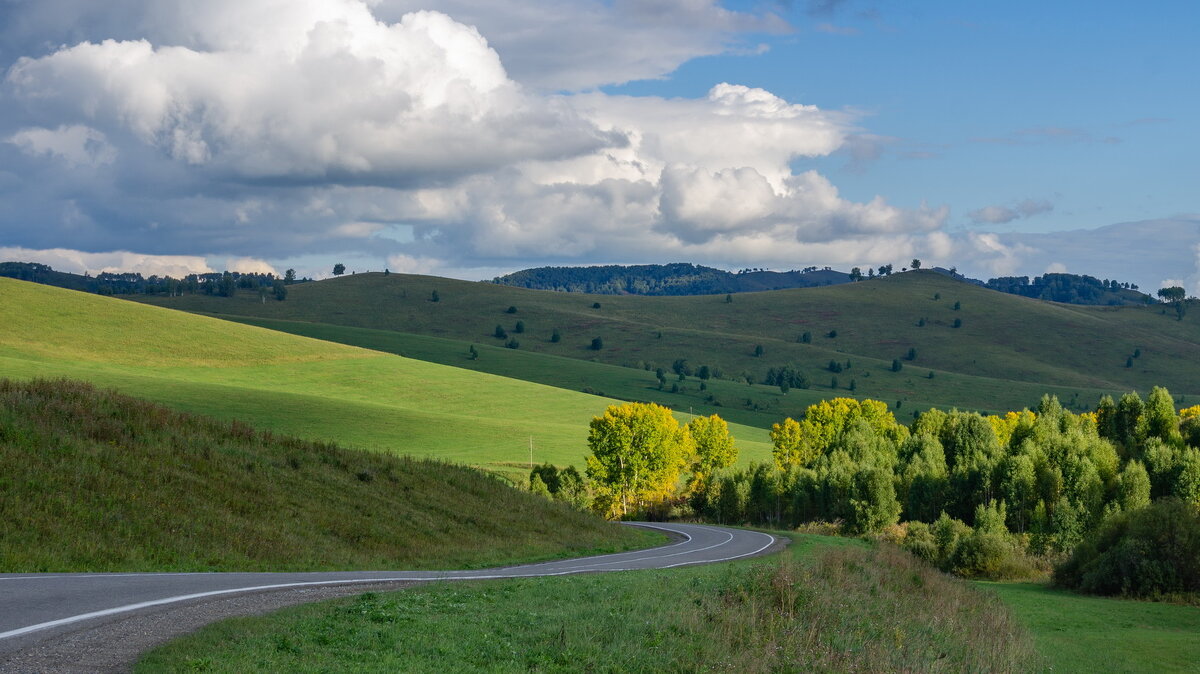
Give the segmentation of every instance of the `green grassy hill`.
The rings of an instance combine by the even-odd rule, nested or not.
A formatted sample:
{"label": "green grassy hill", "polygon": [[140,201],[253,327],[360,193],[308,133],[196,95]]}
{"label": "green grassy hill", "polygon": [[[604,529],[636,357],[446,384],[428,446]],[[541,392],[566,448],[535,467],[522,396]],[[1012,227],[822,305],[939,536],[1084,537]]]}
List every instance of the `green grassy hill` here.
{"label": "green grassy hill", "polygon": [[485,565],[627,548],[649,542],[638,533],[520,491],[479,471],[440,462],[359,451],[257,431],[250,426],[176,412],[164,407],[70,380],[0,381],[0,572],[87,571],[373,569]]}
{"label": "green grassy hill", "polygon": [[[15,378],[72,376],[182,409],[227,420],[240,419],[258,427],[310,439],[335,441],[344,446],[447,459],[498,469],[518,470],[529,461],[530,437],[534,444],[534,461],[581,465],[585,454],[588,422],[614,400],[281,333],[124,301],[0,278],[0,317],[8,327],[0,333],[0,375]],[[734,427],[746,460],[770,457],[769,440],[760,428]]]}
{"label": "green grassy hill", "polygon": [[[471,343],[502,347],[506,341],[492,336],[498,324],[520,343],[518,350],[640,370],[635,383],[620,387],[596,370],[578,368],[567,388],[601,390],[609,394],[670,402],[678,409],[744,411],[739,420],[761,426],[802,409],[811,399],[843,395],[878,398],[906,412],[932,405],[996,411],[1032,406],[1043,393],[1054,393],[1075,410],[1090,408],[1101,394],[1164,385],[1186,397],[1200,392],[1200,317],[1178,321],[1159,307],[1089,307],[1049,303],[991,291],[921,270],[842,286],[742,294],[686,297],[601,296],[550,292],[424,276],[364,274],[293,286],[286,302],[261,302],[257,296],[195,296],[138,298],[164,306],[257,322],[277,328],[545,382],[564,385],[536,370],[574,368],[560,360],[531,369],[494,352],[472,363],[464,362]],[[658,393],[653,368],[669,368],[678,359],[720,370],[723,379],[701,392],[695,378],[685,382],[683,394]],[[770,367],[794,364],[808,376],[811,388],[781,396],[777,389],[745,385],[745,375],[760,383]],[[437,348],[410,338],[300,326],[295,323],[312,323],[452,340]],[[852,366],[836,374],[826,369],[832,359]],[[602,338],[603,349],[590,349],[594,337]],[[902,370],[892,372],[893,359],[899,359]],[[524,323],[524,333],[515,333],[516,321]],[[557,328],[562,341],[550,341]]]}

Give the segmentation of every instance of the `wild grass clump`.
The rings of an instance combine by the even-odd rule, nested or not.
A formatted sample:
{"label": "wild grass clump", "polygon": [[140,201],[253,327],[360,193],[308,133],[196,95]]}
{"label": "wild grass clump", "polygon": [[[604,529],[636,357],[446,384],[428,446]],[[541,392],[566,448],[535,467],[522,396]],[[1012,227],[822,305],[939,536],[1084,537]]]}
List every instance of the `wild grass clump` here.
{"label": "wild grass clump", "polygon": [[78,571],[376,569],[486,565],[648,545],[646,536],[517,490],[480,471],[436,461],[357,451],[257,430],[248,425],[192,415],[71,380],[0,381],[0,572]]}
{"label": "wild grass clump", "polygon": [[827,549],[808,564],[786,558],[778,565],[762,566],[730,583],[719,595],[705,600],[691,618],[696,628],[706,630],[710,644],[706,668],[744,672],[817,671],[927,671],[1016,672],[1036,669],[1038,662],[1029,637],[997,598],[979,592],[967,583],[944,574],[895,546],[885,543],[869,548],[847,546]]}

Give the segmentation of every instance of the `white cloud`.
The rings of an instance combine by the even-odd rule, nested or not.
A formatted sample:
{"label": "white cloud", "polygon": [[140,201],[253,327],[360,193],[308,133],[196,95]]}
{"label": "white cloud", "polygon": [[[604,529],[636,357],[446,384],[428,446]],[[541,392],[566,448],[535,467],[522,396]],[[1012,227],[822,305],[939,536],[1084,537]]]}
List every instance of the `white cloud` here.
{"label": "white cloud", "polygon": [[121,251],[94,253],[59,248],[55,249],[34,250],[16,247],[1,247],[0,260],[9,261],[35,262],[48,265],[57,270],[80,274],[87,273],[94,275],[100,273],[139,272],[148,277],[152,275],[180,277],[195,273],[206,273],[214,271],[203,257],[190,256],[150,255]]}
{"label": "white cloud", "polygon": [[278,9],[272,0],[223,4],[220,11],[194,9],[195,29],[209,49],[154,45],[146,40],[84,42],[38,59],[22,58],[9,72],[6,80],[13,95],[41,114],[88,120],[126,130],[175,160],[250,179],[277,178],[330,181],[407,183],[449,179],[523,160],[568,157],[621,142],[620,137],[600,133],[560,100],[531,97],[507,77],[497,55],[476,31],[436,12],[416,12],[389,26],[375,20],[364,3],[347,0],[302,3],[309,11],[278,11],[283,21],[263,19]]}
{"label": "white cloud", "polygon": [[1028,218],[1040,214],[1052,211],[1054,207],[1050,201],[1043,199],[1026,199],[1011,206],[1003,206],[995,205],[989,206],[969,212],[968,216],[976,223],[997,224],[1007,223],[1014,220]]}
{"label": "white cloud", "polygon": [[82,166],[96,167],[111,163],[116,159],[117,151],[108,141],[104,133],[83,125],[64,125],[54,129],[35,127],[22,129],[7,138],[7,142],[16,146],[29,156],[52,156],[62,159],[69,167]]}
{"label": "white cloud", "polygon": [[[26,247],[141,248],[153,254],[186,251],[255,261],[297,259],[311,252],[351,259],[372,256],[418,270],[516,266],[531,260],[674,259],[792,266],[864,258],[890,261],[890,251],[947,250],[945,207],[897,208],[879,197],[863,202],[847,201],[830,181],[814,171],[792,172],[793,161],[837,152],[853,130],[851,116],[785,100],[764,89],[720,82],[700,99],[543,93],[514,81],[486,37],[489,30],[509,41],[518,23],[498,20],[501,12],[448,3],[446,13],[422,11],[386,17],[404,3],[351,0],[219,0],[202,3],[117,1],[113,12],[141,16],[133,26],[103,23],[115,38],[102,34],[20,61],[7,73],[6,92],[27,114],[113,147],[111,165],[69,182],[46,171],[28,181],[36,195],[0,192],[0,213],[41,209],[41,228],[30,231],[25,218],[0,214],[1,230]],[[607,16],[608,56],[618,53],[615,27],[644,21],[640,36],[700,31],[711,49],[723,50],[731,32],[771,27],[770,17],[728,12],[709,0],[604,3],[568,0],[571,12]],[[678,52],[669,40],[638,47],[669,55],[644,67],[660,75],[668,62],[698,48],[680,36]],[[570,67],[538,71],[533,80],[582,83],[601,76]],[[607,78],[641,71],[615,56]],[[506,0],[515,17],[535,12],[515,0]],[[487,15],[474,28],[455,19]],[[535,33],[557,20],[552,17],[529,25]]]}
{"label": "white cloud", "polygon": [[232,272],[262,274],[272,274],[278,276],[282,276],[272,265],[263,260],[249,257],[242,257],[238,258],[231,258],[226,261],[225,269]]}
{"label": "white cloud", "polygon": [[433,274],[439,271],[446,264],[442,260],[426,257],[417,257],[400,254],[388,256],[387,263],[389,271],[398,273],[417,274]]}
{"label": "white cloud", "polygon": [[1053,262],[1045,267],[1045,273],[1067,273],[1068,269],[1066,265],[1060,262]]}

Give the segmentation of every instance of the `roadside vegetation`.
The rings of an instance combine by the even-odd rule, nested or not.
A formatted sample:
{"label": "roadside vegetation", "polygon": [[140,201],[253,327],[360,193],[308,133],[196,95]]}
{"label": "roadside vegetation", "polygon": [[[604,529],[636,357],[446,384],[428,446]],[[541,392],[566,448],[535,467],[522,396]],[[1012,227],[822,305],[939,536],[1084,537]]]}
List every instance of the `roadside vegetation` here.
{"label": "roadside vegetation", "polygon": [[319,570],[485,566],[645,547],[663,540],[658,534],[616,526],[566,506],[536,498],[480,471],[443,462],[344,449],[330,443],[307,441],[255,429],[241,422],[227,422],[182,413],[74,380],[0,381],[0,572]]}
{"label": "roadside vegetation", "polygon": [[1041,668],[1029,637],[998,600],[936,570],[889,545],[866,546],[842,539],[798,535],[794,550],[770,559],[688,568],[479,583],[446,583],[293,608],[266,617],[237,619],[216,624],[145,655],[136,671],[404,671],[408,672],[493,671],[661,672],[666,671],[924,671],[1031,672]]}

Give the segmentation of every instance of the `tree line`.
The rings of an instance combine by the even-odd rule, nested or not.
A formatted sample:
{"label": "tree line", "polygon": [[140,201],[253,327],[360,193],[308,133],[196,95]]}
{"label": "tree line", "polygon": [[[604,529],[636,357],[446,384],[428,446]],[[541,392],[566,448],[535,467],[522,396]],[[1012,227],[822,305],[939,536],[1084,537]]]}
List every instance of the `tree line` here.
{"label": "tree line", "polygon": [[287,286],[313,280],[308,278],[297,278],[295,270],[288,269],[282,278],[270,273],[214,272],[188,275],[178,278],[167,275],[144,276],[139,272],[101,273],[94,276],[87,274],[79,275],[53,270],[50,266],[38,263],[4,262],[0,264],[0,276],[104,295],[122,295],[139,294],[177,296],[185,294],[199,294],[230,297],[241,291],[259,292],[283,301],[287,295]]}
{"label": "tree line", "polygon": [[793,528],[812,522],[832,522],[846,533],[885,535],[941,567],[969,576],[991,576],[1031,555],[1054,560],[1068,554],[1105,522],[1170,497],[1200,507],[1200,405],[1177,411],[1168,390],[1156,386],[1145,400],[1137,393],[1102,398],[1094,411],[1076,414],[1064,409],[1055,397],[1046,395],[1035,409],[999,415],[929,409],[907,425],[899,423],[883,401],[836,398],[811,405],[800,420],[788,418],[772,427],[773,462],[733,470],[738,452],[725,422],[715,415],[680,425],[666,407],[639,403],[611,407],[590,426],[586,476],[587,506],[607,517],[683,515],[721,523]]}

